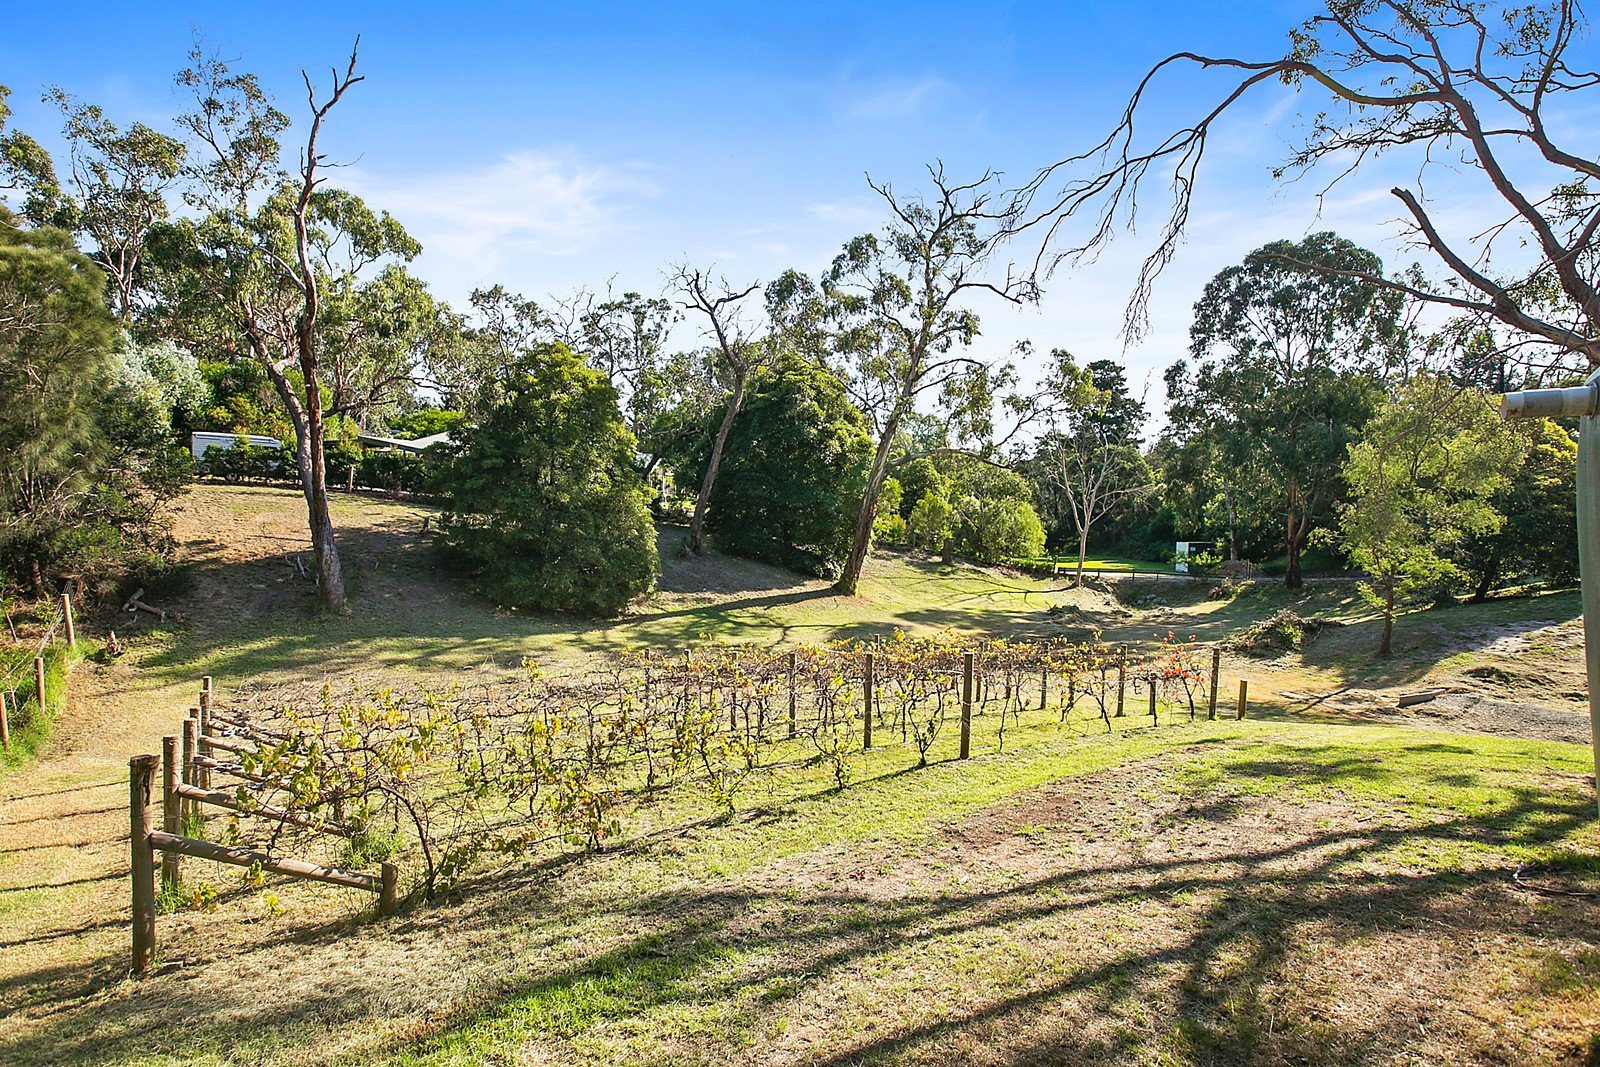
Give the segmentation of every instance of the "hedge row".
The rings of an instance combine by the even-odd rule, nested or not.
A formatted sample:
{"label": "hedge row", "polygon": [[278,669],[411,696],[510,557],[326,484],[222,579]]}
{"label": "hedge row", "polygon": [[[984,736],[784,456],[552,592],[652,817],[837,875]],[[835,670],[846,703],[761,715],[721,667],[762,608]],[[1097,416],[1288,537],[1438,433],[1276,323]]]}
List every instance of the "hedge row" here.
{"label": "hedge row", "polygon": [[[326,449],[325,458],[328,481],[332,486],[347,486],[413,495],[431,495],[439,464],[428,456],[400,451],[376,451],[335,445]],[[298,483],[298,474],[295,449],[287,447],[260,447],[241,440],[231,448],[209,447],[196,463],[197,475],[236,484],[252,481]]]}

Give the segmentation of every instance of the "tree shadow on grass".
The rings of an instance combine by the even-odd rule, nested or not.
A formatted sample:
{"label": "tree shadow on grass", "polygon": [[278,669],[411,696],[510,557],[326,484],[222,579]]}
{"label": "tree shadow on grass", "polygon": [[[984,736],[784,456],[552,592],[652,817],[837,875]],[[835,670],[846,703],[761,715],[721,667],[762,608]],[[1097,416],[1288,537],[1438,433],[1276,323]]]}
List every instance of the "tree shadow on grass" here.
{"label": "tree shadow on grass", "polygon": [[[1412,927],[1447,946],[1513,938],[1594,940],[1600,906],[1582,899],[1558,911],[1531,908],[1503,870],[1431,871],[1385,860],[1398,849],[1560,841],[1592,819],[1591,799],[1576,787],[1553,793],[1532,782],[1504,787],[1497,810],[1483,819],[1452,815],[1400,829],[1377,826],[1300,827],[1287,837],[1162,858],[1086,863],[967,889],[949,881],[886,894],[832,879],[809,887],[690,881],[670,888],[599,897],[584,876],[589,864],[623,862],[616,857],[566,859],[567,880],[553,867],[465,891],[454,906],[419,910],[387,926],[351,927],[239,946],[195,975],[165,976],[73,1012],[6,1047],[8,1062],[112,1064],[159,1048],[180,1059],[244,1042],[264,1056],[316,1041],[321,1028],[427,1015],[428,1036],[395,1038],[373,1055],[421,1063],[514,1059],[530,1050],[574,1057],[569,1041],[626,1041],[635,1062],[718,1062],[758,1044],[778,1057],[832,1065],[973,1058],[1010,1063],[1108,1063],[1165,1057],[1175,1062],[1357,1064],[1384,1060],[1428,1030],[1455,1041],[1437,997],[1406,989],[1367,1012],[1320,1013],[1295,987],[1307,938],[1394,952]],[[428,932],[437,922],[506,959],[486,988],[455,990],[442,1017],[436,989],[376,963],[329,982],[307,981],[291,998],[254,995],[264,976],[235,981],[236,968],[279,943],[319,957],[400,960],[427,949]],[[1385,782],[1385,768],[1337,746],[1309,745],[1287,754],[1222,753],[1217,766],[1231,780],[1313,783],[1354,790]],[[1165,821],[1201,829],[1282,810],[1259,798],[1203,793]],[[1418,790],[1459,786],[1460,771],[1422,767]],[[1401,750],[1446,759],[1471,751],[1449,742],[1418,741]],[[569,944],[567,926],[599,911],[602,930]]]}

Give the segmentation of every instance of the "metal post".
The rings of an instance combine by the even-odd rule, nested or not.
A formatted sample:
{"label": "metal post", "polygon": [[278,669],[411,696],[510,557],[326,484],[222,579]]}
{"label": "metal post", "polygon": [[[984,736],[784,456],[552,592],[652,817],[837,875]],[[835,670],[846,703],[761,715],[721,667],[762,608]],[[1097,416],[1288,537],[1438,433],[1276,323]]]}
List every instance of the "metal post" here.
{"label": "metal post", "polygon": [[1582,606],[1585,623],[1585,645],[1593,762],[1600,774],[1600,514],[1600,417],[1600,370],[1590,375],[1583,386],[1560,389],[1536,389],[1504,394],[1500,413],[1508,418],[1579,417],[1576,475],[1577,521]]}

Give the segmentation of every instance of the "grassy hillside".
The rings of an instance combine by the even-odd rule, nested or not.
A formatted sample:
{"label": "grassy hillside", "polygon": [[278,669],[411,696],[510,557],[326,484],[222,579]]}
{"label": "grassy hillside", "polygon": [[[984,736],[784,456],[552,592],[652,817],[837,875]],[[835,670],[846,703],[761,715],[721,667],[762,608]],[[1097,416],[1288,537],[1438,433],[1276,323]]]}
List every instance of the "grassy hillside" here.
{"label": "grassy hillside", "polygon": [[[306,552],[296,498],[279,490],[200,487],[185,500],[179,532],[195,564],[192,582],[160,603],[178,614],[166,627],[118,619],[129,655],[71,676],[72,706],[36,762],[0,779],[0,1061],[9,1064],[569,1064],[1140,1063],[1144,1064],[1583,1063],[1600,1028],[1600,855],[1581,684],[1581,619],[1572,593],[1413,612],[1398,624],[1396,657],[1375,659],[1376,626],[1350,587],[1327,584],[1293,595],[1263,584],[1223,597],[1204,586],[1158,579],[1084,590],[988,570],[892,556],[873,560],[856,598],[771,568],[726,559],[678,560],[665,532],[662,591],[622,621],[587,623],[494,612],[428,564],[418,507],[342,497],[335,512],[352,581],[352,616],[320,618],[291,555]],[[151,980],[127,981],[126,760],[174,729],[202,673],[227,693],[246,682],[505,674],[526,655],[566,672],[631,643],[671,649],[704,639],[780,644],[902,629],[988,634],[1104,632],[1109,640],[1144,641],[1168,630],[1220,640],[1285,608],[1334,622],[1303,648],[1260,660],[1228,655],[1225,684],[1250,679],[1252,716],[1244,721],[1116,720],[1028,718],[999,745],[992,720],[978,723],[972,761],[956,762],[948,735],[922,770],[903,748],[854,755],[852,784],[835,793],[824,768],[800,764],[767,778],[727,820],[644,819],[599,855],[551,848],[530,864],[487,870],[452,896],[377,922],[361,894],[298,883],[246,884],[238,870],[191,863],[189,879],[212,890],[158,921],[163,965]],[[1396,694],[1427,684],[1460,692],[1401,712]]]}

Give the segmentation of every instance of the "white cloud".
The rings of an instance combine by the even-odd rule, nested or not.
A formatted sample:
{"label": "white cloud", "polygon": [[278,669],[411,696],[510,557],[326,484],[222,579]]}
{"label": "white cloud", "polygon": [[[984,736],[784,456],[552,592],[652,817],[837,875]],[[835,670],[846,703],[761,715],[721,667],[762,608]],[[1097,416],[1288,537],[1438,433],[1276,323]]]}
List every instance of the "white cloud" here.
{"label": "white cloud", "polygon": [[816,220],[823,223],[845,227],[853,232],[877,229],[885,220],[880,201],[867,199],[863,197],[849,197],[835,201],[814,203],[807,206],[806,210]]}
{"label": "white cloud", "polygon": [[348,181],[374,206],[392,212],[424,245],[426,258],[452,260],[476,273],[491,273],[511,259],[524,256],[565,257],[581,254],[620,228],[631,206],[660,196],[658,187],[627,171],[579,159],[574,153],[517,152],[485,167],[420,175],[400,183],[385,176],[356,172]]}
{"label": "white cloud", "polygon": [[850,117],[877,121],[907,118],[917,114],[949,88],[949,83],[933,74],[926,74],[916,81],[885,84],[848,96],[845,110]]}

